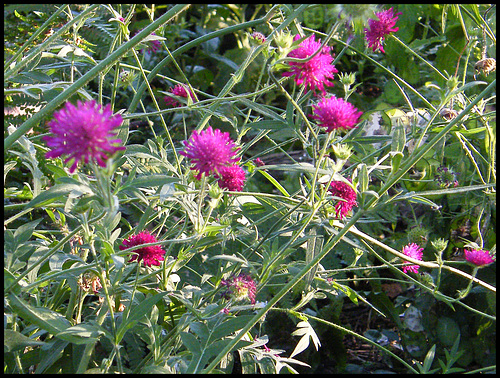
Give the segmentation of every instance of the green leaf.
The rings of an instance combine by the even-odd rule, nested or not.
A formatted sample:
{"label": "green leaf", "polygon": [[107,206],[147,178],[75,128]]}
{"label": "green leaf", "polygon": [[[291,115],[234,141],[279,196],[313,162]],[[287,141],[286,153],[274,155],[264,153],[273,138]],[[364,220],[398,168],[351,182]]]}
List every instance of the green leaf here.
{"label": "green leaf", "polygon": [[260,121],[254,122],[248,124],[249,127],[258,129],[269,130],[281,130],[281,129],[289,127],[289,125],[288,124],[281,120],[264,120]]}
{"label": "green leaf", "polygon": [[73,195],[93,194],[92,190],[88,186],[81,184],[57,184],[37,196],[31,201],[27,205],[27,207],[38,207],[46,205],[54,201],[59,198],[62,199],[67,199],[70,193]]}
{"label": "green leaf", "polygon": [[161,292],[146,299],[131,309],[126,318],[124,318],[117,331],[116,342],[120,342],[127,330],[131,328],[149,312],[155,304],[165,296],[169,292]]}
{"label": "green leaf", "polygon": [[8,329],[4,329],[4,353],[17,351],[22,350],[26,347],[30,346],[34,346],[45,345],[45,343],[40,341],[35,341],[24,335],[16,331]]}
{"label": "green leaf", "polygon": [[99,325],[94,325],[83,323],[70,327],[63,331],[58,333],[56,336],[61,339],[68,341],[75,344],[86,344],[95,342],[101,335],[105,334],[104,328],[103,330]]}
{"label": "green leaf", "polygon": [[41,329],[49,332],[50,334],[55,335],[71,327],[71,323],[62,315],[47,308],[41,307],[34,307],[12,294],[8,296],[9,303],[16,314],[20,316],[26,321],[32,323]]}

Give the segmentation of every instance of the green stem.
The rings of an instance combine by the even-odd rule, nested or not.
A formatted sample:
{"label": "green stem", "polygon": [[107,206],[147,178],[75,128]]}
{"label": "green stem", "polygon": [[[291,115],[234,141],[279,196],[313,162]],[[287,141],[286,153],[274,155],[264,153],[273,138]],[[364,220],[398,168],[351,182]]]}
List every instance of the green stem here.
{"label": "green stem", "polygon": [[[127,42],[122,45],[113,53],[103,60],[51,101],[43,108],[26,121],[4,140],[4,150],[7,151],[12,144],[23,135],[27,133],[30,129],[37,125],[49,114],[58,108],[63,102],[67,100],[91,80],[108,67],[117,61],[131,49],[138,44],[160,26],[169,21],[179,13],[186,9],[188,5],[182,4],[177,4],[151,24],[146,27]],[[87,8],[92,10],[100,4]],[[76,17],[73,21],[81,18],[83,12],[80,16]]]}

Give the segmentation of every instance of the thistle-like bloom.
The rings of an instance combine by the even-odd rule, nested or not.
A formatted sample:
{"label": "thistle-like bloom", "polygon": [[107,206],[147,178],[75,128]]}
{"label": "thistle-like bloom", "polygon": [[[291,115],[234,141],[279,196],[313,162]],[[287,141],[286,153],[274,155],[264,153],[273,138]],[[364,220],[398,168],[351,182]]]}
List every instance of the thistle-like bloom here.
{"label": "thistle-like bloom", "polygon": [[465,249],[464,252],[465,260],[477,266],[484,266],[493,263],[494,261],[487,250],[477,250],[473,249],[471,250]]}
{"label": "thistle-like bloom", "polygon": [[455,172],[447,167],[443,166],[441,166],[437,168],[437,174],[435,175],[435,179],[441,188],[458,187],[459,183],[457,179],[459,172]]}
{"label": "thistle-like bloom", "polygon": [[357,195],[350,185],[342,181],[332,181],[329,190],[332,194],[334,196],[341,198],[346,201],[339,200],[335,206],[336,216],[341,219],[344,219],[354,206],[357,206]]}
{"label": "thistle-like bloom", "polygon": [[255,304],[256,290],[256,286],[255,282],[250,275],[244,273],[240,273],[237,277],[234,277],[227,280],[221,280],[221,285],[226,286],[228,289],[221,294],[227,299],[233,299],[237,301],[248,299],[250,300],[251,304]]}
{"label": "thistle-like bloom", "polygon": [[219,178],[218,183],[219,187],[223,189],[227,189],[230,191],[242,191],[245,181],[245,171],[238,165],[235,164],[230,166],[224,166],[219,169],[217,177]]}
{"label": "thistle-like bloom", "polygon": [[[138,254],[132,256],[129,262],[135,261],[135,260],[139,261],[143,260],[145,266],[159,266],[164,259],[165,251],[158,245],[153,246],[144,246],[132,251]],[[158,241],[154,235],[152,235],[147,231],[143,231],[139,233],[131,236],[127,239],[125,239],[119,249],[122,250],[136,246],[141,244],[150,243],[154,243]]]}
{"label": "thistle-like bloom", "polygon": [[54,118],[48,124],[50,131],[53,135],[43,137],[51,151],[46,153],[46,158],[55,158],[65,155],[69,156],[64,160],[65,164],[74,158],[74,161],[70,168],[70,173],[74,172],[80,161],[87,163],[91,160],[95,160],[101,167],[105,167],[107,158],[117,151],[125,149],[125,147],[115,145],[121,143],[121,139],[115,139],[114,129],[120,126],[122,122],[122,118],[119,114],[113,115],[109,103],[104,109],[93,100],[85,103],[78,101],[76,106],[67,101],[64,107],[54,113]]}
{"label": "thistle-like bloom", "polygon": [[178,152],[182,155],[190,159],[191,163],[196,164],[192,169],[198,170],[197,179],[200,180],[203,173],[208,175],[214,172],[220,172],[221,168],[237,163],[241,159],[235,156],[238,150],[239,150],[231,139],[228,132],[221,132],[219,129],[213,130],[210,125],[206,130],[199,132],[195,130],[192,134],[188,141],[182,142],[186,147],[184,151]]}
{"label": "thistle-like bloom", "polygon": [[[411,243],[403,248],[402,253],[410,257],[421,261],[422,260],[423,252],[423,248],[422,248],[418,245],[414,243]],[[419,267],[419,265],[408,265],[403,267],[403,272],[406,273],[409,271],[416,273],[418,273]],[[406,260],[405,263],[409,263]]]}
{"label": "thistle-like bloom", "polygon": [[[320,52],[311,59],[305,62],[288,62],[291,68],[291,71],[283,73],[283,76],[295,76],[295,81],[297,85],[305,84],[307,89],[315,90],[318,89],[322,94],[326,93],[324,86],[332,86],[335,84],[328,79],[334,79],[334,74],[339,72],[332,63],[333,58],[330,52],[331,47],[325,45]],[[287,56],[291,58],[303,59],[312,56],[321,46],[321,40],[315,41],[315,36],[312,35],[300,43],[299,47],[291,51]],[[294,39],[296,40],[300,39],[300,35],[296,35]]]}
{"label": "thistle-like bloom", "polygon": [[[174,95],[181,97],[186,98],[190,97],[192,101],[195,101],[195,97],[193,93],[190,88],[186,88],[186,86],[179,84],[178,84],[173,87],[169,88],[169,92],[170,92]],[[173,98],[169,96],[164,96],[164,100],[167,105],[167,106],[174,107],[179,107],[183,105],[180,102]]]}
{"label": "thistle-like bloom", "polygon": [[311,118],[316,119],[320,127],[325,127],[327,132],[332,132],[333,130],[341,128],[347,130],[355,128],[362,113],[356,107],[340,98],[340,99],[333,96],[324,97],[315,105],[313,105],[313,114]]}
{"label": "thistle-like bloom", "polygon": [[368,20],[369,29],[365,28],[366,39],[368,43],[368,47],[373,49],[374,53],[378,48],[382,53],[386,53],[383,48],[383,43],[385,39],[385,36],[393,32],[397,32],[400,28],[395,27],[398,17],[402,13],[400,12],[394,15],[393,12],[393,7],[388,10],[374,13],[378,17],[378,21],[373,19]]}

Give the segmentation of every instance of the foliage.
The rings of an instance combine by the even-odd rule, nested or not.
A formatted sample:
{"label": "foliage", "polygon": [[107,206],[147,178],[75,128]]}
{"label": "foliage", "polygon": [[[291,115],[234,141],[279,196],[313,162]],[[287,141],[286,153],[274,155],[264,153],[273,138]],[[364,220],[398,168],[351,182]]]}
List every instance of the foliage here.
{"label": "foliage", "polygon": [[[134,5],[74,5],[21,4],[4,6],[4,339],[4,373],[234,373],[325,372],[328,361],[336,372],[384,371],[424,373],[483,372],[496,369],[496,263],[480,268],[464,262],[463,248],[482,249],[496,253],[496,78],[493,65],[496,52],[496,4],[394,4],[400,30],[385,37],[385,53],[367,48],[364,29],[383,7],[369,4],[270,5],[264,4]],[[84,163],[71,175],[63,158],[45,159],[47,123],[64,104],[93,99],[120,114],[124,120],[116,135],[126,148],[108,159],[106,168]],[[356,129],[325,131],[312,118],[319,95],[283,75],[291,61],[287,54],[305,39],[291,40],[313,34],[331,49],[338,74],[328,92],[363,112]],[[210,175],[197,180],[188,160],[180,154],[193,131],[210,127],[229,133],[238,146],[239,165],[247,172],[243,191],[227,191]],[[155,235],[166,256],[158,267],[131,260],[133,249],[119,249],[125,239],[146,230]],[[374,347],[383,357],[384,367],[347,360],[346,336]],[[356,206],[338,218],[335,205],[343,201],[329,191],[331,181],[341,181],[356,191]],[[344,316],[346,304],[367,309],[383,326],[359,330]],[[256,302],[247,293],[248,287],[235,286],[238,295],[226,296],[225,282],[239,276],[256,285]],[[170,107],[164,99],[178,83],[190,88],[196,98],[176,96],[180,107]],[[412,242],[424,248],[422,262],[409,259],[399,251]],[[402,271],[405,261],[420,265],[417,273]],[[265,35],[264,42],[252,36],[255,31]]]}

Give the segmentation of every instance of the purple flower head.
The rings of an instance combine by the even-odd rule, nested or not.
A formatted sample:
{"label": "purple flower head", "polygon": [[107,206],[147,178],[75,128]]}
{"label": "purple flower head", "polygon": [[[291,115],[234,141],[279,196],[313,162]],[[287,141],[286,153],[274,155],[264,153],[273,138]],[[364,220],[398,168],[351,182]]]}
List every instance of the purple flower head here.
{"label": "purple flower head", "polygon": [[223,189],[227,189],[231,191],[242,191],[245,181],[245,171],[238,165],[235,164],[230,166],[224,166],[219,169],[217,177],[219,178],[218,183],[219,187]]}
{"label": "purple flower head", "polygon": [[[137,260],[138,261],[143,260],[145,266],[159,266],[164,259],[165,251],[158,245],[153,246],[147,246],[141,247],[133,251],[138,255],[133,255],[129,261],[130,262]],[[121,246],[119,246],[119,249],[122,250],[136,246],[141,244],[150,243],[154,243],[158,241],[154,235],[151,235],[148,231],[144,231],[134,235],[130,236],[128,239],[124,240]]]}
{"label": "purple flower head", "polygon": [[54,118],[48,124],[50,131],[53,135],[43,137],[51,151],[46,153],[46,158],[55,158],[65,155],[69,156],[64,160],[65,164],[74,158],[74,161],[70,168],[70,173],[74,172],[79,162],[87,163],[91,160],[95,160],[101,167],[105,167],[107,158],[119,150],[124,150],[125,147],[115,145],[121,143],[121,139],[115,139],[114,129],[120,126],[122,122],[122,118],[119,114],[113,115],[109,104],[104,108],[93,100],[85,103],[78,101],[76,106],[67,101],[64,107],[54,113]]}
{"label": "purple flower head", "polygon": [[[145,42],[148,46],[149,47],[145,50],[152,53],[155,53],[162,48],[161,42],[158,40],[150,40]],[[156,36],[156,34],[157,33],[153,32],[149,35],[152,36]],[[136,34],[140,33],[143,29],[139,29],[135,34]],[[141,53],[144,53],[144,49],[143,50],[142,48]]]}
{"label": "purple flower head", "polygon": [[459,172],[455,172],[451,169],[445,166],[441,166],[437,168],[437,173],[435,176],[435,180],[441,188],[457,187],[459,184],[457,177],[459,174]]}
{"label": "purple flower head", "polygon": [[[318,89],[322,94],[326,93],[324,86],[332,86],[335,84],[328,79],[334,79],[334,74],[339,72],[332,63],[333,61],[329,46],[324,46],[322,50],[311,59],[305,62],[288,62],[291,68],[291,71],[283,73],[283,76],[295,76],[295,81],[297,85],[305,84],[307,89],[315,90]],[[315,41],[315,36],[312,35],[300,43],[299,47],[291,51],[287,56],[291,58],[303,59],[312,56],[321,46],[321,40]],[[300,35],[296,35],[294,40],[300,39]]]}
{"label": "purple flower head", "polygon": [[315,105],[313,105],[313,114],[311,118],[318,120],[321,127],[325,127],[327,132],[332,132],[333,130],[341,128],[347,130],[354,128],[362,114],[356,107],[340,98],[340,99],[333,96],[328,97],[324,97]]}
{"label": "purple flower head", "polygon": [[374,53],[378,48],[382,53],[386,53],[383,48],[383,44],[386,35],[390,34],[392,32],[397,32],[400,28],[395,27],[398,17],[402,13],[400,12],[394,15],[393,12],[393,7],[388,10],[384,11],[375,13],[379,20],[372,19],[368,20],[369,29],[365,28],[365,32],[368,43],[368,47],[373,49]]}
{"label": "purple flower head", "polygon": [[238,150],[239,150],[231,139],[228,132],[221,132],[219,129],[213,130],[210,125],[206,130],[199,132],[195,130],[192,134],[188,141],[184,141],[185,150],[178,153],[190,159],[191,163],[196,164],[192,169],[198,170],[197,179],[201,179],[201,175],[204,173],[208,175],[214,172],[220,172],[221,168],[237,163],[241,159],[235,156]]}
{"label": "purple flower head", "polygon": [[342,181],[332,181],[329,190],[332,194],[334,196],[342,198],[344,201],[339,200],[335,206],[336,216],[341,219],[344,219],[354,206],[357,206],[357,195],[350,185]]}
{"label": "purple flower head", "polygon": [[226,286],[228,289],[221,294],[227,299],[241,300],[250,299],[251,304],[255,304],[256,290],[256,286],[255,282],[250,275],[244,273],[240,273],[237,277],[234,277],[227,280],[221,280],[221,285]]}
{"label": "purple flower head", "polygon": [[487,250],[477,250],[475,249],[471,250],[465,249],[464,254],[466,261],[473,264],[477,266],[484,266],[493,263],[494,261]]}
{"label": "purple flower head", "polygon": [[[185,98],[188,98],[188,96],[194,101],[195,101],[195,97],[193,91],[192,93],[191,89],[181,84],[178,84],[173,87],[174,88],[170,87],[168,91],[177,96]],[[167,106],[174,107],[179,107],[183,105],[180,102],[175,99],[168,96],[167,95],[164,99],[164,100],[167,105]]]}
{"label": "purple flower head", "polygon": [[[423,252],[423,248],[422,248],[418,245],[414,243],[411,243],[403,248],[402,253],[410,257],[421,261],[422,260]],[[419,265],[409,265],[403,267],[403,272],[406,273],[409,271],[416,273],[418,273],[419,267]],[[409,263],[406,260],[405,263]]]}

